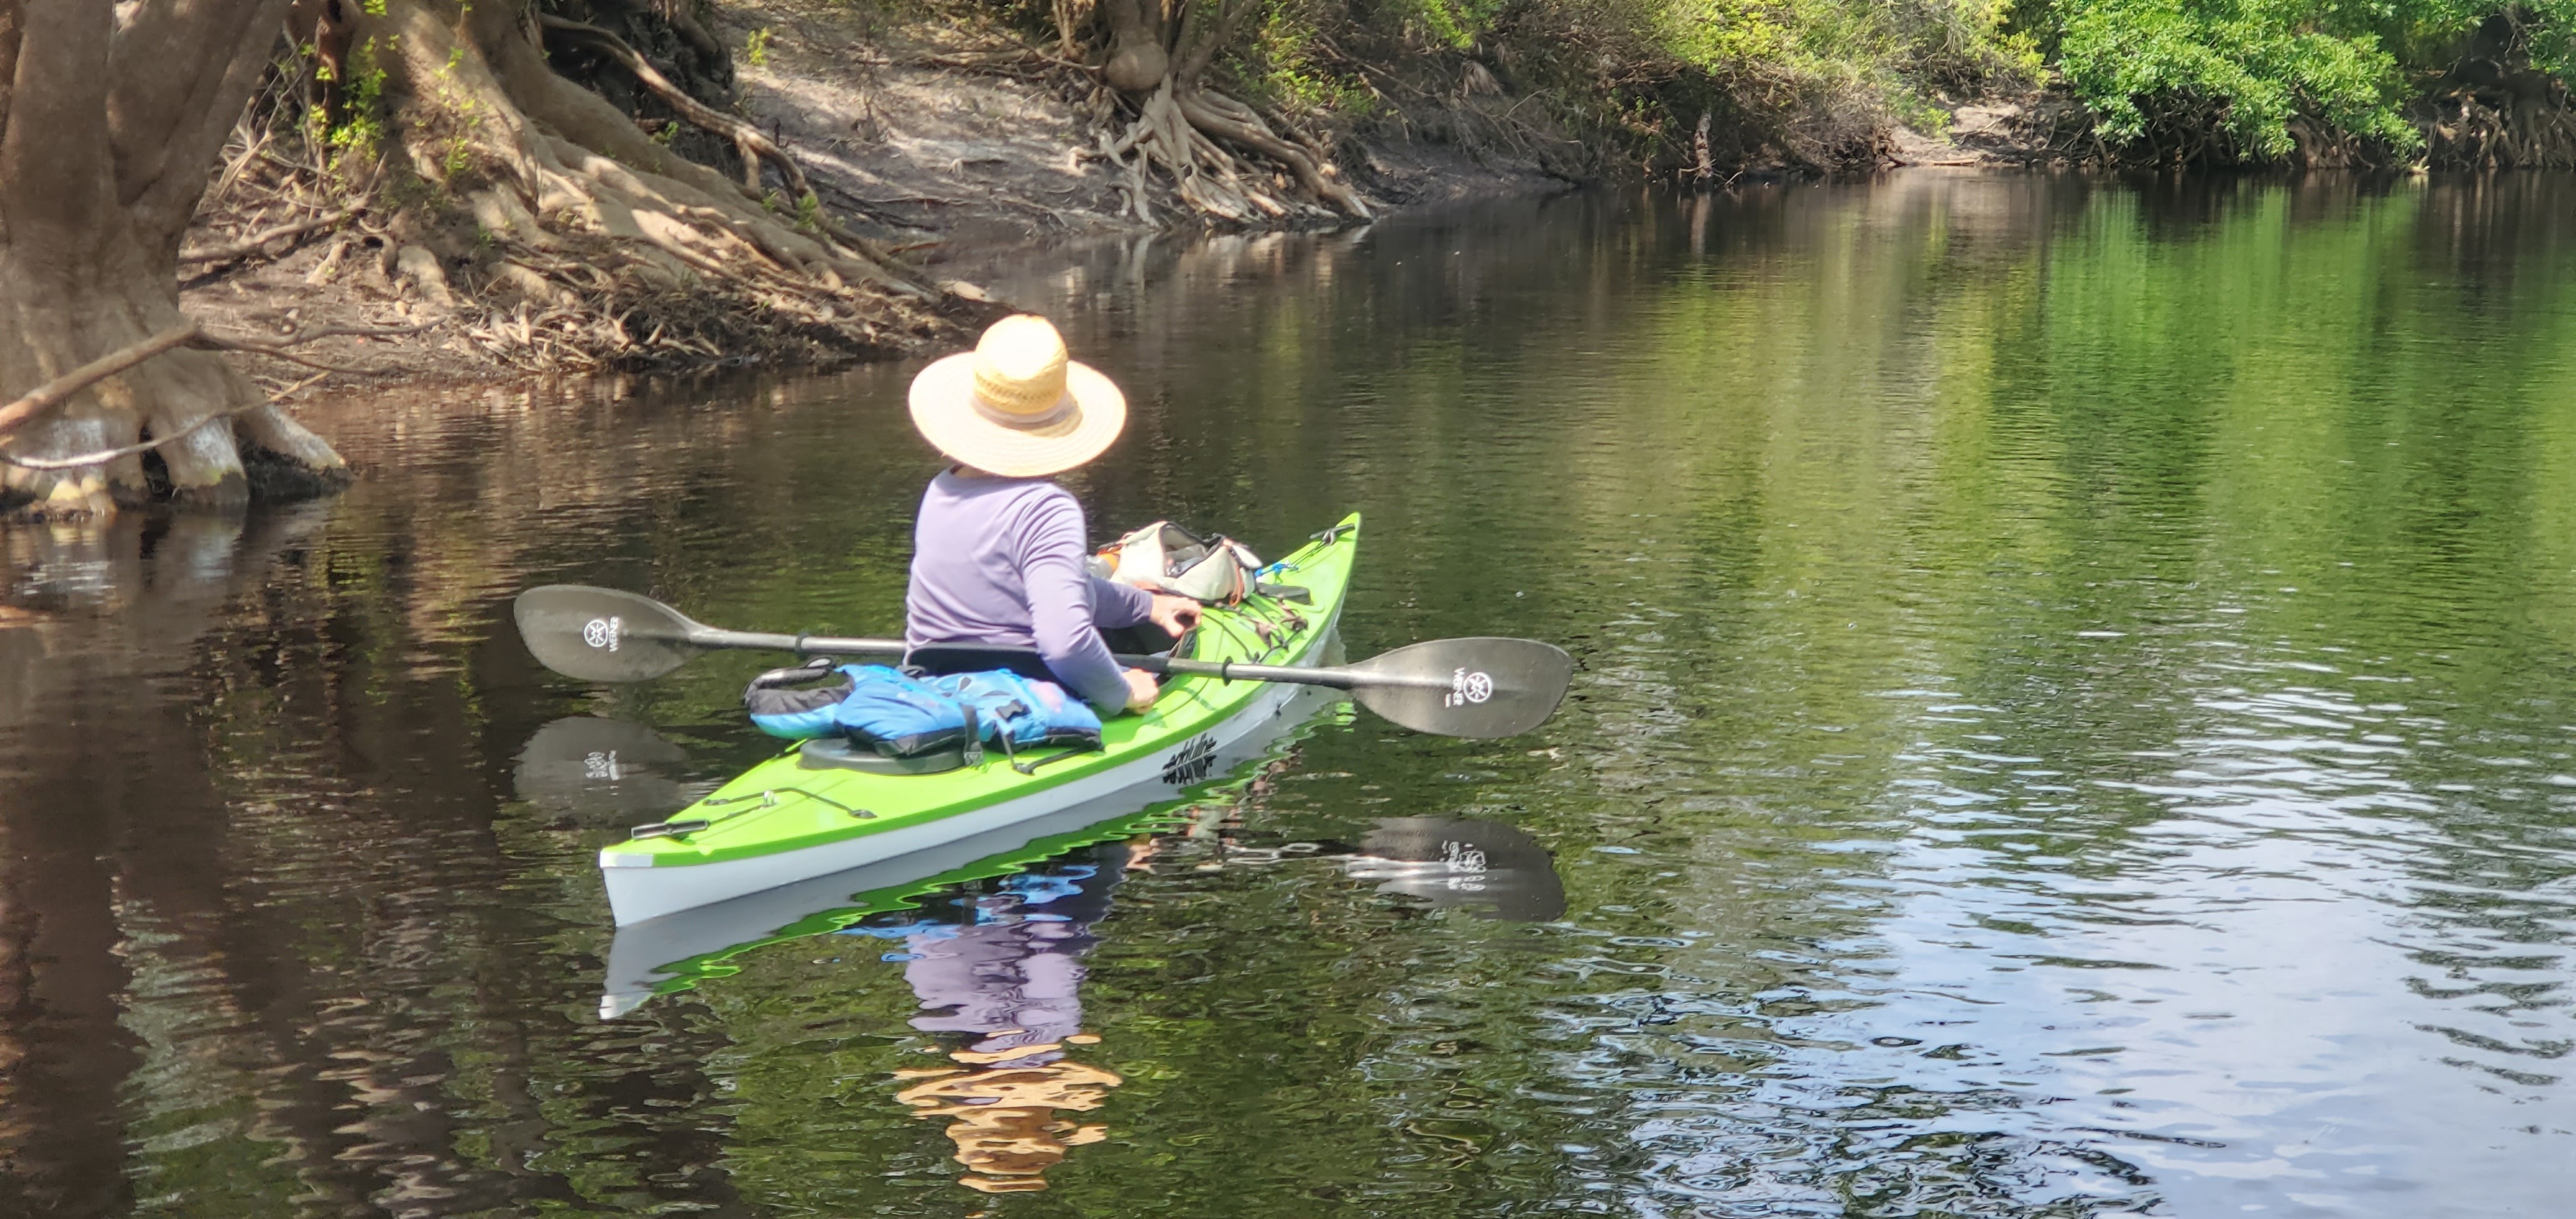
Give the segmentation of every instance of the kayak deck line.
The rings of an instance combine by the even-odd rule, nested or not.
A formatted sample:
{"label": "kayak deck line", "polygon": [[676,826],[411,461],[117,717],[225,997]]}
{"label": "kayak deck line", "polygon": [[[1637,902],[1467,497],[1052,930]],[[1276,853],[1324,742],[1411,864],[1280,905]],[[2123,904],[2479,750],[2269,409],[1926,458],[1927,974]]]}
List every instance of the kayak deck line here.
{"label": "kayak deck line", "polygon": [[[598,860],[619,926],[934,847],[1139,787],[1184,788],[1204,779],[1216,753],[1286,705],[1297,687],[1259,679],[1266,674],[1292,673],[1311,683],[1344,602],[1360,533],[1355,514],[1283,560],[1301,574],[1309,600],[1292,605],[1264,595],[1237,606],[1207,606],[1190,671],[1170,673],[1153,709],[1106,719],[1101,748],[1047,756],[1024,768],[1008,755],[988,751],[981,764],[928,774],[894,775],[806,765],[800,743],[744,772],[687,808],[600,852]],[[812,653],[854,641],[808,636],[780,636]]]}

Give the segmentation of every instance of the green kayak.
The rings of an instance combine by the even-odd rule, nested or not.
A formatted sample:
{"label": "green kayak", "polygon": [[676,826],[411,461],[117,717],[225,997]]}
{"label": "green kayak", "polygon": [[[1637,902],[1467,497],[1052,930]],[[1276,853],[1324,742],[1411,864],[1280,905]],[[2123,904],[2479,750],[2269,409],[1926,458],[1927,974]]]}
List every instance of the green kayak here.
{"label": "green kayak", "polygon": [[[1313,700],[1297,700],[1298,686],[1193,675],[1171,677],[1151,711],[1109,718],[1100,750],[1032,750],[1013,758],[989,750],[979,764],[927,774],[884,773],[881,763],[810,742],[760,764],[668,819],[658,833],[603,849],[599,861],[617,925],[624,926],[976,839],[979,854],[1007,849],[1014,828],[1055,827],[1069,811],[1114,817],[1114,801],[1140,806],[1207,779],[1225,754],[1285,714],[1311,712]],[[1207,609],[1195,638],[1194,658],[1251,665],[1314,667],[1337,623],[1356,554],[1361,522],[1355,513],[1266,571],[1263,580],[1303,592],[1252,596],[1239,606]]]}

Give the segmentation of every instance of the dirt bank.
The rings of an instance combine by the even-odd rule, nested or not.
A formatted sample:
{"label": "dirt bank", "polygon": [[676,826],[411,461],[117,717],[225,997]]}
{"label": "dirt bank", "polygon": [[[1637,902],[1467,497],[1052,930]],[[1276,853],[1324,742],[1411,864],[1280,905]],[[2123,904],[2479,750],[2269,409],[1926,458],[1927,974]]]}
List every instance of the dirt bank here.
{"label": "dirt bank", "polygon": [[[978,288],[953,278],[957,266],[988,264],[1014,250],[1065,240],[1200,226],[1165,183],[1151,184],[1143,209],[1124,185],[1130,178],[1100,152],[1117,123],[1092,75],[1033,54],[1012,33],[932,19],[895,20],[881,10],[829,0],[727,0],[709,31],[734,54],[736,109],[802,166],[822,206],[843,225],[913,263],[927,281],[957,293],[924,322],[888,329],[878,350],[804,353],[824,363],[955,343],[991,309]],[[575,366],[551,369],[511,351],[511,328],[528,324],[506,293],[439,292],[404,265],[378,217],[282,236],[238,257],[189,262],[182,307],[227,332],[283,332],[318,327],[427,328],[400,336],[327,338],[299,350],[304,358],[375,375],[334,374],[299,392],[307,397],[367,384],[506,380],[546,371],[596,371]],[[1474,156],[1454,145],[1363,137],[1349,142],[1339,160],[1376,213],[1492,195],[1564,188],[1532,163]],[[194,252],[240,247],[276,215],[211,198],[186,246]],[[305,380],[312,367],[252,359],[249,365],[274,388]],[[780,359],[716,352],[705,365]],[[1290,227],[1327,223],[1319,214],[1282,220]],[[472,241],[471,219],[451,245]]]}
{"label": "dirt bank", "polygon": [[[765,63],[737,63],[745,109],[803,159],[825,204],[853,215],[899,249],[1025,243],[1058,237],[1146,231],[1159,226],[1135,216],[1117,169],[1099,154],[1103,135],[1113,131],[1112,116],[1099,112],[1089,75],[1005,50],[1008,35],[931,22],[884,27],[862,9],[832,0],[733,0],[720,11],[718,29],[731,46],[761,41]],[[1497,194],[1563,188],[1531,162],[1473,156],[1455,146],[1359,136],[1345,159],[1363,193],[1381,210]],[[1149,209],[1160,220],[1196,227],[1161,189]]]}

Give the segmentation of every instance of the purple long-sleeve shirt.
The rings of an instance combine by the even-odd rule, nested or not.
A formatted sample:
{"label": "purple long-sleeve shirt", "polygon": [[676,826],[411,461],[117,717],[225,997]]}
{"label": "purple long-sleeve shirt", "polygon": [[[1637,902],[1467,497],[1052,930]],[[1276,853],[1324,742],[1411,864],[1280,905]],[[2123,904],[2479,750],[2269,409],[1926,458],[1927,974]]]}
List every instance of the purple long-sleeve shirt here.
{"label": "purple long-sleeve shirt", "polygon": [[1086,529],[1081,507],[1068,491],[1048,480],[961,475],[951,469],[932,479],[920,506],[907,601],[906,641],[913,646],[942,643],[1035,647],[1059,682],[1108,715],[1125,709],[1128,691],[1122,672],[1097,630],[1133,625],[1149,619],[1153,598],[1145,590],[1092,576],[1086,568]]}

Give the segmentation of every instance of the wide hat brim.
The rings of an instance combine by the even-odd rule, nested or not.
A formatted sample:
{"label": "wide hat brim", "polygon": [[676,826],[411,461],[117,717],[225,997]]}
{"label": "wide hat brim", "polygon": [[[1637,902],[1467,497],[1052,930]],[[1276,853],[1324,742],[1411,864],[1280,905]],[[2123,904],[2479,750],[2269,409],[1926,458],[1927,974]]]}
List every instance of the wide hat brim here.
{"label": "wide hat brim", "polygon": [[1070,470],[1100,455],[1121,434],[1128,414],[1124,395],[1109,378],[1084,363],[1067,362],[1067,391],[1074,403],[1065,418],[1045,428],[1024,430],[996,421],[979,408],[975,397],[974,352],[964,352],[935,361],[914,378],[908,395],[911,417],[919,433],[946,456],[985,472],[1012,477],[1034,477]]}

